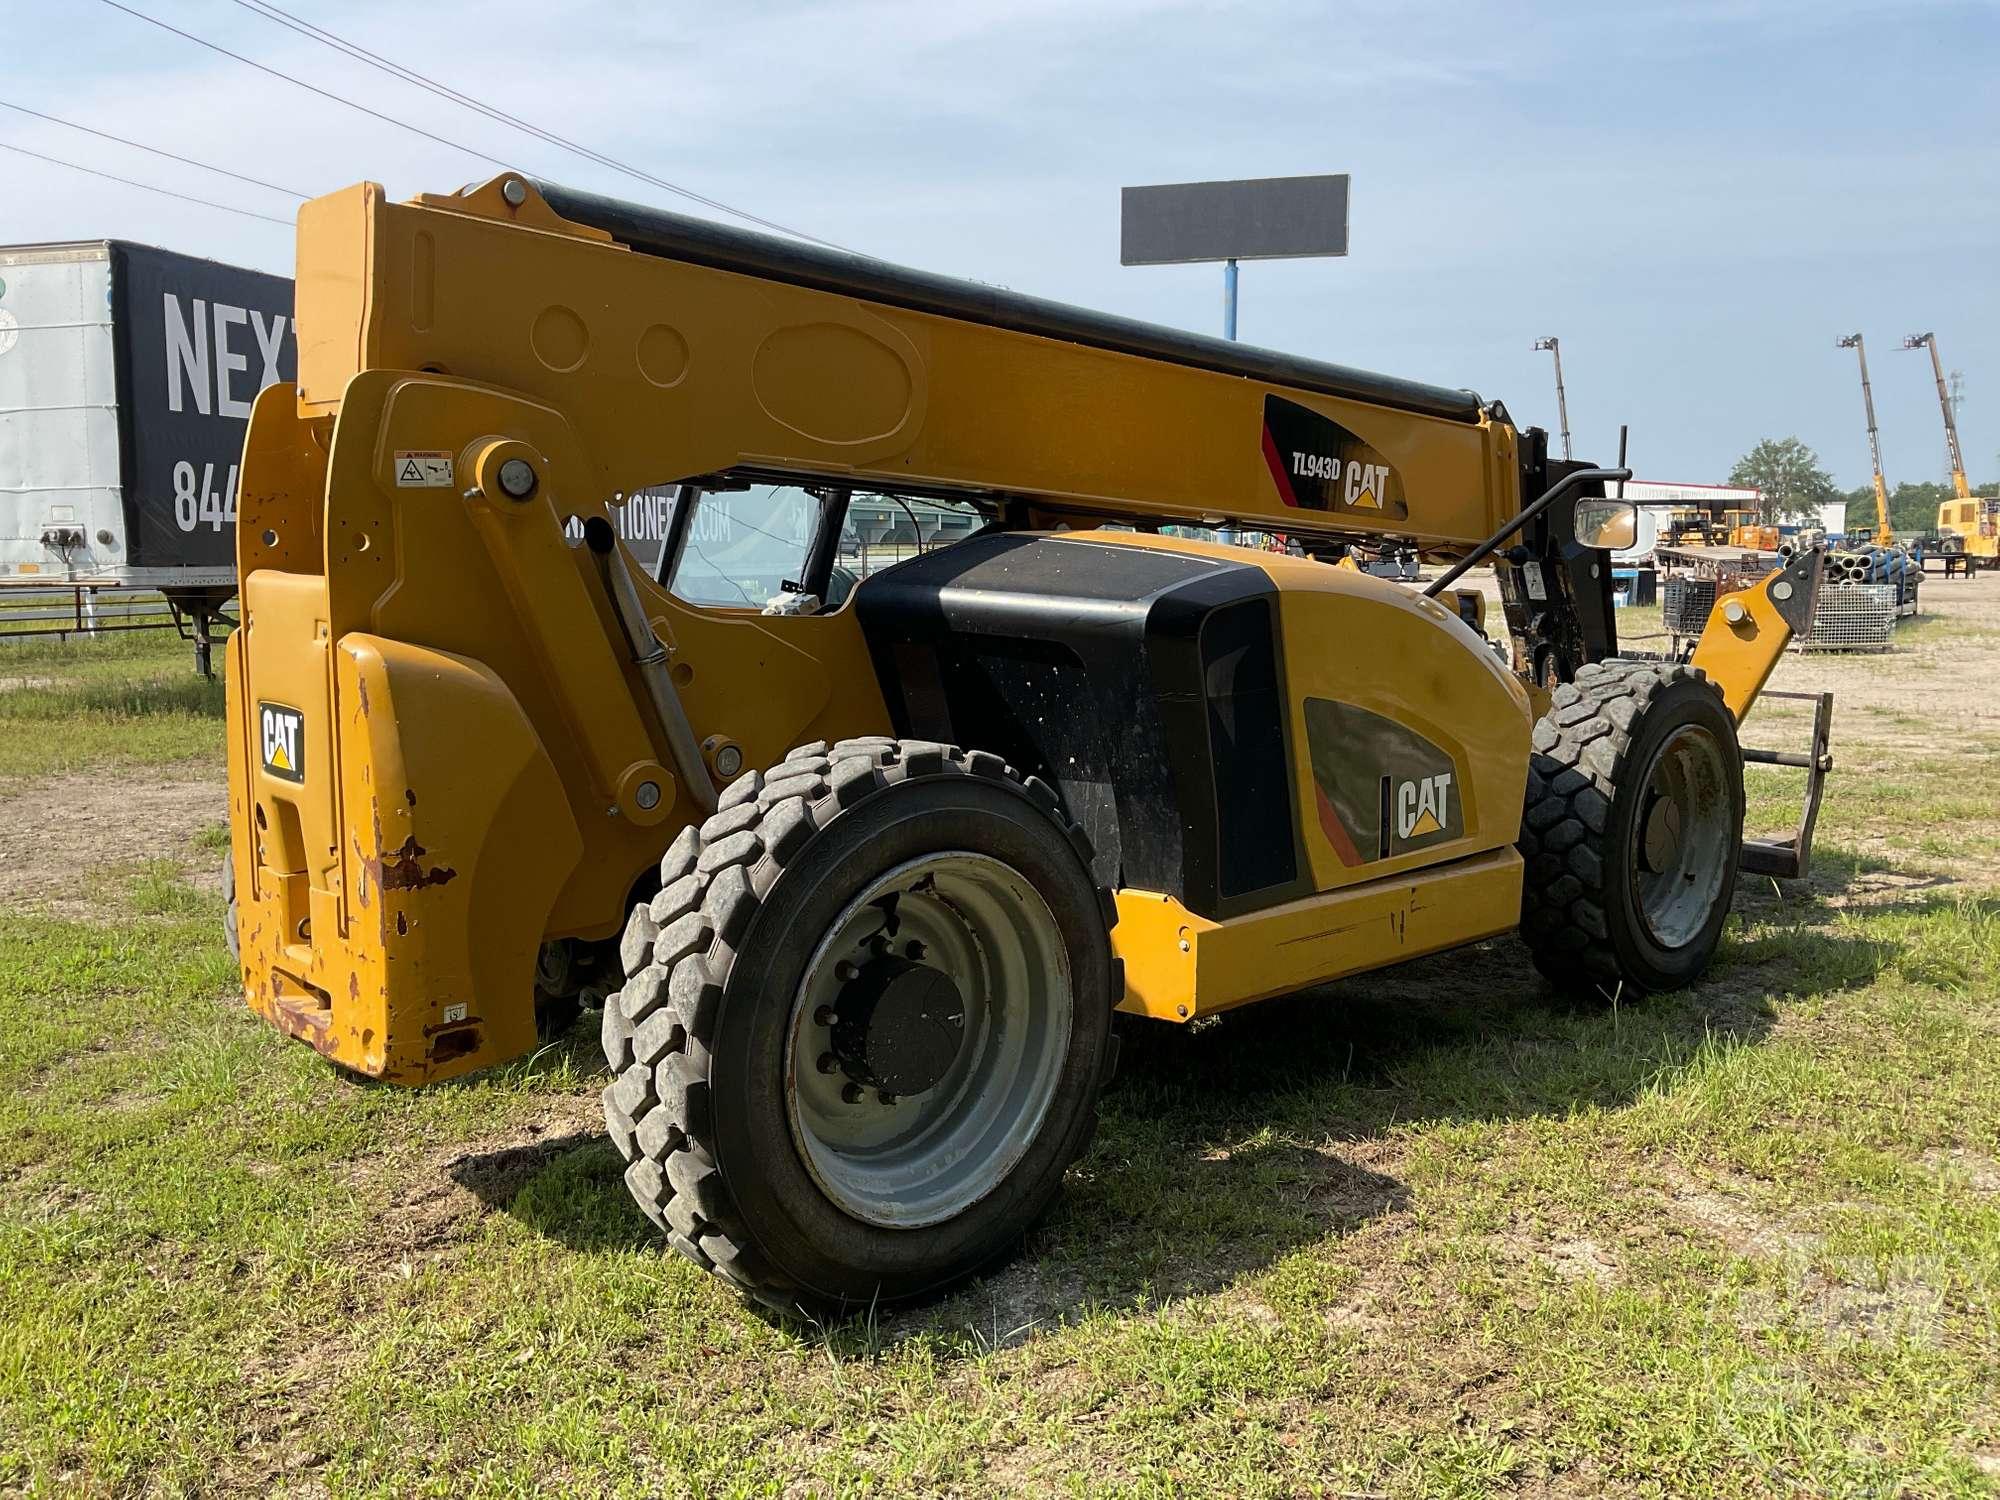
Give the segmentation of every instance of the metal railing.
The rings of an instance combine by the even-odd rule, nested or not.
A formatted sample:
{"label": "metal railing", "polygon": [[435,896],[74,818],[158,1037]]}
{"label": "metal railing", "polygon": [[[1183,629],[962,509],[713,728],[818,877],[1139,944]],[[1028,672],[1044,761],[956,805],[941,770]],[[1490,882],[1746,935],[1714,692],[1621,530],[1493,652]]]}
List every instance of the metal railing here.
{"label": "metal railing", "polygon": [[237,622],[222,611],[228,602],[217,597],[221,590],[193,590],[176,600],[161,589],[76,584],[59,587],[0,587],[0,643],[46,637],[90,639],[121,632],[171,630],[194,646],[195,669],[204,677],[212,676],[212,647]]}
{"label": "metal railing", "polygon": [[174,610],[161,590],[84,586],[0,589],[0,637],[94,635],[119,631],[175,628]]}

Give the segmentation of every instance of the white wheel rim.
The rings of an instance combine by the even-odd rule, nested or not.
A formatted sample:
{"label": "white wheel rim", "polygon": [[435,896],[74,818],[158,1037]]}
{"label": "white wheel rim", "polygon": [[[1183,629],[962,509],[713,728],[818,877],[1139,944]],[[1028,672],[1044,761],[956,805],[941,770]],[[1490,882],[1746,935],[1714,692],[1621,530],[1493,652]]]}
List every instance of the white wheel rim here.
{"label": "white wheel rim", "polygon": [[1642,784],[1643,803],[1633,845],[1634,883],[1640,915],[1657,943],[1668,949],[1679,949],[1693,940],[1708,923],[1734,853],[1730,837],[1728,774],[1721,745],[1710,731],[1686,724],[1672,733],[1655,755]]}
{"label": "white wheel rim", "polygon": [[[793,1001],[785,1058],[787,1112],[795,1144],[811,1175],[832,1202],[857,1220],[881,1227],[916,1228],[952,1219],[999,1187],[1036,1139],[1053,1100],[1069,1047],[1074,1001],[1068,954],[1052,910],[1022,874],[996,859],[967,850],[921,856],[884,873],[846,905],[816,949]],[[921,943],[921,961],[949,975],[964,1005],[963,1041],[944,1076],[921,1094],[888,1096],[834,1066],[826,1015],[835,1014],[853,965],[880,951],[885,936],[899,957]],[[887,932],[892,897],[896,931]]]}

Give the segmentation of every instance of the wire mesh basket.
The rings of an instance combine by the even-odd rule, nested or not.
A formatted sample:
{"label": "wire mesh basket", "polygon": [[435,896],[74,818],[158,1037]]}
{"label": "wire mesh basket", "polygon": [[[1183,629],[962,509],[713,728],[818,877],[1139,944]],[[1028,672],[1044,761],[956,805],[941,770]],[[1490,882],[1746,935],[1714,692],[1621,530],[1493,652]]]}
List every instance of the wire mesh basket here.
{"label": "wire mesh basket", "polygon": [[1666,579],[1661,586],[1663,621],[1666,632],[1673,637],[1700,637],[1715,603],[1718,586],[1716,580],[1679,576]]}
{"label": "wire mesh basket", "polygon": [[1831,584],[1821,589],[1812,628],[1802,646],[1810,650],[1886,650],[1900,609],[1898,584]]}

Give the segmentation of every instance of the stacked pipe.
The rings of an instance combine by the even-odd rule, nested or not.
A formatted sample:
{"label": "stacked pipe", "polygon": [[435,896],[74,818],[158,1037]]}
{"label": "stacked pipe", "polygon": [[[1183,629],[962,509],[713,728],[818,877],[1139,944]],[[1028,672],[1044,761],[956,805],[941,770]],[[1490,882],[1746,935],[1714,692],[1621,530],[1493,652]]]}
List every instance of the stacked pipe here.
{"label": "stacked pipe", "polygon": [[[1828,553],[1826,565],[1827,582],[1838,584],[1901,584],[1916,573],[1916,565],[1907,550],[1899,546],[1888,547],[1869,545],[1858,548]],[[1788,562],[1796,553],[1796,547],[1789,542],[1779,547],[1781,559]]]}

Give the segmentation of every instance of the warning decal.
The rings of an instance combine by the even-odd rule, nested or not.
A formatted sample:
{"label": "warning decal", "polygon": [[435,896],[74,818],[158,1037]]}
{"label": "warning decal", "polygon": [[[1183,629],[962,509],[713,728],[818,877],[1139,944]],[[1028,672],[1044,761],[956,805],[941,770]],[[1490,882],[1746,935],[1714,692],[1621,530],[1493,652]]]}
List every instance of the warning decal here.
{"label": "warning decal", "polygon": [[415,450],[396,451],[394,458],[394,476],[397,487],[431,487],[450,488],[453,483],[453,459],[449,451]]}

